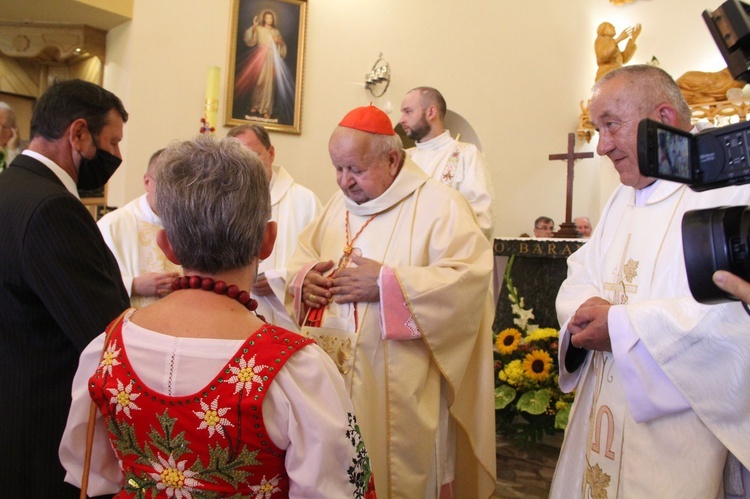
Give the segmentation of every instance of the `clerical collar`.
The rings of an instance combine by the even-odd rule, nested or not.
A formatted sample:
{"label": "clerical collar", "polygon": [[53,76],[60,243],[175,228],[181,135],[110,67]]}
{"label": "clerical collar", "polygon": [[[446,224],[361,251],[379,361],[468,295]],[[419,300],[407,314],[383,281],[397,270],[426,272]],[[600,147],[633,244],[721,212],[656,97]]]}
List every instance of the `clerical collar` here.
{"label": "clerical collar", "polygon": [[450,134],[450,130],[445,130],[443,133],[425,142],[418,142],[414,145],[416,145],[417,149],[424,150],[431,150],[438,149],[454,141]]}
{"label": "clerical collar", "polygon": [[428,180],[429,178],[420,167],[407,156],[404,158],[404,164],[393,182],[386,191],[377,198],[359,204],[344,195],[344,200],[346,208],[352,213],[359,216],[369,216],[383,211],[397,204],[410,195],[418,188]]}
{"label": "clerical collar", "polygon": [[639,207],[645,205],[649,197],[659,183],[658,179],[646,187],[640,189],[636,189],[635,192],[636,199],[635,200],[635,206]]}

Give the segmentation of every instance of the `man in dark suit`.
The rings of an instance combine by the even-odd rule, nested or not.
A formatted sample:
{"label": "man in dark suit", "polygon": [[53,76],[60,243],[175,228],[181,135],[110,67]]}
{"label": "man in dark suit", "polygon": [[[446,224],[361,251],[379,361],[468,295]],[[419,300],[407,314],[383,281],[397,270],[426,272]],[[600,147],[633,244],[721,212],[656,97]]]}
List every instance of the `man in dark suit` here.
{"label": "man in dark suit", "polygon": [[93,218],[78,198],[77,189],[88,190],[102,187],[121,162],[119,144],[128,115],[118,97],[94,84],[77,79],[54,84],[37,102],[32,116],[30,145],[0,176],[0,380],[0,496],[17,498],[55,498],[78,497],[77,489],[64,483],[64,471],[58,460],[58,449],[70,402],[70,388],[81,350],[130,304],[116,262],[102,238]]}

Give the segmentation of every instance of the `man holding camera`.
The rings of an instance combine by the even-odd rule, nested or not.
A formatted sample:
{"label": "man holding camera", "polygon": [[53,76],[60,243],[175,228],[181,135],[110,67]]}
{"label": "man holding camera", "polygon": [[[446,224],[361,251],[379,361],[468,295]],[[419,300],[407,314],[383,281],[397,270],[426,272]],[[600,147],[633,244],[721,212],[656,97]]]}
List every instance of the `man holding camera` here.
{"label": "man holding camera", "polygon": [[681,219],[686,210],[750,203],[750,187],[729,187],[696,194],[685,185],[643,176],[638,169],[637,131],[640,120],[647,118],[689,131],[691,114],[675,82],[666,72],[654,66],[627,66],[608,73],[595,84],[590,105],[591,120],[599,132],[598,153],[610,157],[622,182],[606,205],[592,239],[568,259],[568,277],[559,291],[556,305],[561,327],[560,350],[560,384],[564,391],[577,390],[550,497],[719,497],[723,493],[723,468],[729,448],[745,465],[750,464],[750,364],[750,319],[739,304],[701,305],[691,297],[682,254]]}

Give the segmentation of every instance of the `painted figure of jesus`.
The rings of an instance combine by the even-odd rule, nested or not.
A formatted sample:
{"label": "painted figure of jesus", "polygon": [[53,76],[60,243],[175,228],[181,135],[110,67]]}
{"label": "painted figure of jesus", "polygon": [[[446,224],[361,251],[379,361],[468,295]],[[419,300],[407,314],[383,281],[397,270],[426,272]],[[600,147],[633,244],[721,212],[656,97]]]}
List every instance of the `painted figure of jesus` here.
{"label": "painted figure of jesus", "polygon": [[277,26],[275,13],[270,10],[264,10],[258,15],[254,16],[252,26],[245,31],[243,38],[244,43],[249,47],[253,48],[236,83],[237,90],[244,92],[250,92],[250,103],[247,118],[252,119],[262,118],[262,121],[277,122],[273,115],[278,115],[275,109],[277,99],[283,99],[291,96],[276,95],[284,85],[284,81],[289,79],[289,73],[284,60],[287,54],[287,46]]}

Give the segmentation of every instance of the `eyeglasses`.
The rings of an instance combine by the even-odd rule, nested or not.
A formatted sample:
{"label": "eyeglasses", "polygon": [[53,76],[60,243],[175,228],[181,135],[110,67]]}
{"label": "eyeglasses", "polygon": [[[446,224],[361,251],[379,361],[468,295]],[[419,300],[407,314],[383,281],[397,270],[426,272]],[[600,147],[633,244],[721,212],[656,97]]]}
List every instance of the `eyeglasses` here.
{"label": "eyeglasses", "polygon": [[540,230],[553,230],[554,228],[554,226],[541,226],[539,227],[535,227],[535,229]]}

